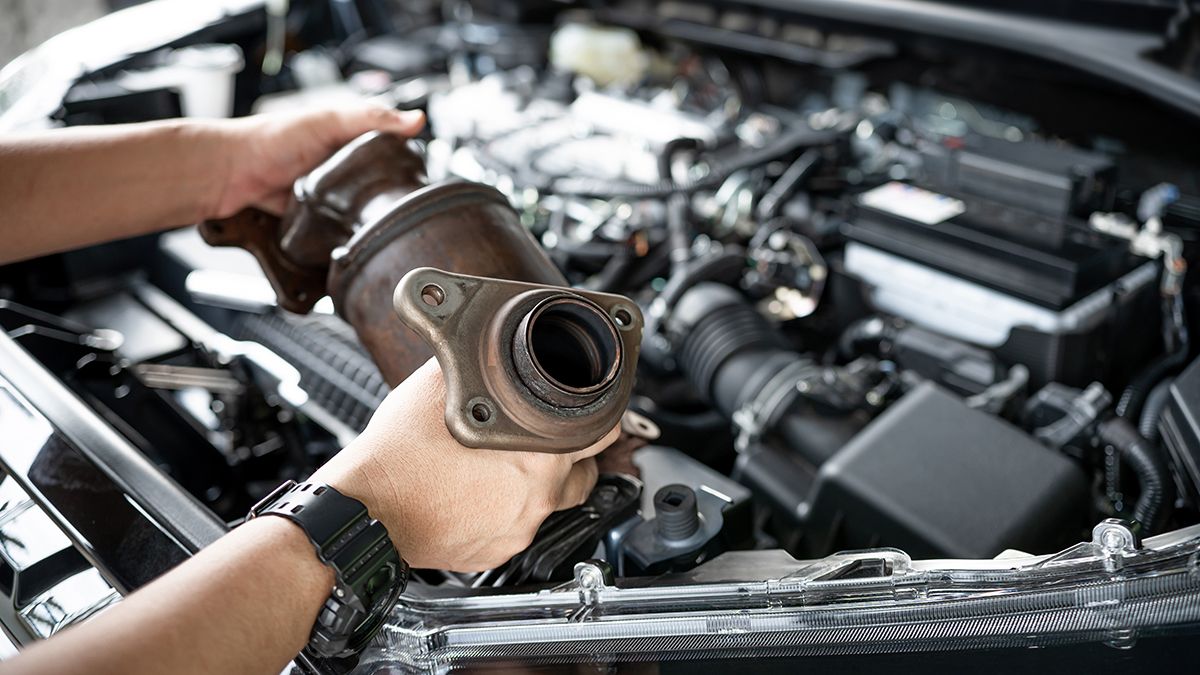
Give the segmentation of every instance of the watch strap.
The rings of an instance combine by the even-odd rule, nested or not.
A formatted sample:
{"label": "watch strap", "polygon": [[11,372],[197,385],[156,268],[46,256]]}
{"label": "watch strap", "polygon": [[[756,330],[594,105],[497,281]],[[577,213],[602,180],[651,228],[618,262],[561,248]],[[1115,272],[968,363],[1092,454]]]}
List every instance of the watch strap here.
{"label": "watch strap", "polygon": [[341,657],[356,653],[374,636],[407,583],[408,567],[394,547],[384,525],[370,516],[364,504],[327,485],[286,481],[250,510],[249,518],[271,515],[286,518],[298,524],[312,543],[320,560],[334,570],[336,580],[330,596],[318,615],[307,650],[320,657]]}

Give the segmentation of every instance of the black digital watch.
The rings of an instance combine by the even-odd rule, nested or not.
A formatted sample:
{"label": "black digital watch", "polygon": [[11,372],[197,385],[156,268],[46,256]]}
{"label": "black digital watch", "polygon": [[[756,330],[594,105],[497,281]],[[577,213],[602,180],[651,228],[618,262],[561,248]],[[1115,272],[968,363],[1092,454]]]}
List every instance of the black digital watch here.
{"label": "black digital watch", "polygon": [[284,517],[299,525],[313,544],[319,559],[334,570],[336,580],[330,596],[318,615],[305,651],[316,657],[345,657],[358,653],[378,631],[407,584],[409,568],[392,543],[384,524],[370,517],[365,505],[327,485],[289,481],[278,487],[252,508],[246,519],[268,515]]}

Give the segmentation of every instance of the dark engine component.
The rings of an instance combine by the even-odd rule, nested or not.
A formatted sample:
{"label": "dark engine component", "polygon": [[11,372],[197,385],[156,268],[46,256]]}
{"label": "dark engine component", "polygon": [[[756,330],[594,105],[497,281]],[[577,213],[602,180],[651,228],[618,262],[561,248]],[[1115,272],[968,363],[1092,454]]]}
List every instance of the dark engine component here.
{"label": "dark engine component", "polygon": [[897,384],[880,373],[861,368],[823,366],[785,347],[781,333],[769,325],[734,289],[716,284],[700,284],[681,298],[669,323],[672,334],[680,338],[680,365],[696,387],[748,437],[737,466],[742,479],[805,528],[804,549],[816,556],[841,548],[870,547],[893,541],[915,555],[989,557],[1010,546],[1042,550],[1062,542],[1087,515],[1087,486],[1082,471],[1066,458],[992,415],[969,408],[964,401],[929,383],[920,384],[863,430],[872,413],[883,405]]}
{"label": "dark engine component", "polygon": [[647,446],[634,453],[633,460],[645,481],[642,503],[643,522],[636,525],[622,540],[622,571],[627,574],[652,574],[689,569],[721,552],[748,547],[753,541],[749,491],[743,486],[675,449],[658,446]]}
{"label": "dark engine component", "polygon": [[1193,504],[1200,503],[1200,359],[1193,363],[1169,384],[1169,392],[1158,428],[1161,429],[1163,442],[1171,454],[1187,496]]}
{"label": "dark engine component", "polygon": [[[977,211],[981,222],[1024,238],[1061,243],[1067,235],[1064,225],[1071,218],[1085,218],[1095,211],[1111,209],[1115,184],[1115,165],[1108,156],[1067,146],[1029,140],[1019,143],[983,136],[970,136],[959,148],[927,144],[922,152],[925,183],[932,189],[969,199],[968,213]],[[1009,214],[1017,210],[1025,217],[1016,219]]]}
{"label": "dark engine component", "polygon": [[937,200],[945,201],[945,197],[913,188],[890,190],[886,185],[884,191],[868,193],[860,207],[858,220],[846,227],[846,234],[852,241],[905,258],[1052,310],[1065,309],[1131,270],[1133,261],[1121,244],[1094,236],[1063,241],[1054,249],[1028,239],[1029,231],[1022,234],[1001,230],[986,220],[978,221],[970,218],[967,202],[961,202],[962,215],[944,219],[905,216],[894,205],[906,198],[914,201]]}
{"label": "dark engine component", "polygon": [[224,520],[239,519],[254,502],[279,482],[279,476],[293,477],[318,465],[335,450],[331,438],[312,426],[296,423],[296,415],[282,398],[279,385],[252,353],[213,353],[203,346],[194,346],[131,294],[121,293],[76,308],[72,314],[83,320],[104,320],[104,328],[96,328],[0,299],[0,328],[49,367],[94,410],[179,484]]}
{"label": "dark engine component", "polygon": [[1098,439],[1114,449],[1116,454],[1131,467],[1138,479],[1140,493],[1131,515],[1146,533],[1158,532],[1175,502],[1175,486],[1167,464],[1159,449],[1144,437],[1139,432],[1127,419],[1114,417],[1100,423],[1096,431]]}
{"label": "dark engine component", "polygon": [[532,544],[497,571],[495,577],[490,579],[493,585],[514,584],[536,581],[544,582],[571,578],[574,565],[578,560],[592,556],[611,530],[636,516],[641,487],[636,480],[623,475],[607,474],[601,476],[586,503],[579,507],[552,514],[541,526]]}
{"label": "dark engine component", "polygon": [[740,455],[738,466],[739,477],[781,512],[798,519],[817,467],[829,459],[869,421],[873,412],[884,403],[893,383],[868,366],[825,367],[789,348],[779,331],[770,325],[735,289],[716,283],[699,283],[680,299],[670,319],[668,330],[679,342],[679,363],[696,390],[712,402],[715,408],[734,423]]}
{"label": "dark engine component", "polygon": [[264,314],[247,314],[238,319],[232,334],[239,339],[256,341],[284,358],[300,372],[302,386],[310,398],[354,431],[361,431],[390,390],[375,364],[356,338],[352,328],[336,317],[317,313],[302,316],[283,312]]}
{"label": "dark engine component", "polygon": [[[625,551],[628,560],[636,567],[648,573],[669,569],[672,562],[681,561],[681,569],[688,569],[704,556],[701,552],[713,538],[711,532],[702,531],[701,508],[698,503],[699,495],[687,485],[671,484],[659,489],[653,496],[653,518],[638,525],[627,537]],[[723,504],[715,503],[718,512]]]}
{"label": "dark engine component", "polygon": [[881,317],[870,317],[854,323],[843,334],[839,342],[840,357],[851,358],[867,351],[894,361],[902,368],[938,383],[961,395],[968,396],[982,394],[1003,378],[1002,368],[991,353],[981,348],[896,320],[888,320]]}
{"label": "dark engine component", "polygon": [[826,368],[791,349],[781,335],[736,290],[718,283],[700,283],[685,294],[675,307],[667,329],[679,342],[679,365],[697,390],[742,431],[745,444],[771,431],[783,438],[787,445],[814,466],[824,462],[870,419],[862,413],[867,385],[851,370]]}
{"label": "dark engine component", "polygon": [[1003,361],[1026,365],[1035,384],[1059,381],[1082,386],[1100,376],[1127,377],[1155,348],[1151,340],[1129,327],[1154,319],[1153,269],[1131,254],[1123,241],[1096,233],[1084,218],[1093,211],[1111,208],[1114,176],[1112,160],[1097,153],[1041,142],[1018,143],[971,137],[962,148],[926,143],[921,146],[924,174],[915,184],[891,182],[859,194],[856,214],[844,226],[847,272],[867,284],[876,309],[902,317],[941,333],[992,348]]}
{"label": "dark engine component", "polygon": [[1054,550],[1075,539],[1077,530],[1087,526],[1088,483],[1082,470],[1066,457],[1043,446],[1023,432],[996,417],[967,407],[962,400],[930,383],[920,384],[884,412],[818,471],[807,513],[808,539],[805,544],[812,552],[894,545],[915,556],[990,558],[1009,548],[1038,552]]}
{"label": "dark engine component", "polygon": [[[1084,391],[1053,383],[1041,389],[1026,403],[1025,423],[1032,428],[1034,436],[1050,448],[1067,450],[1076,455],[1086,455],[1097,447],[1105,452],[1104,465],[1107,497],[1115,513],[1135,520],[1142,533],[1157,533],[1174,507],[1176,489],[1165,455],[1157,442],[1157,434],[1152,433],[1154,424],[1149,424],[1150,429],[1140,431],[1126,418],[1114,415],[1110,407],[1113,397],[1098,383],[1093,383]],[[1138,497],[1132,509],[1126,512],[1118,461],[1129,467],[1138,484]],[[1166,401],[1162,400],[1153,407],[1152,420],[1156,422]]]}

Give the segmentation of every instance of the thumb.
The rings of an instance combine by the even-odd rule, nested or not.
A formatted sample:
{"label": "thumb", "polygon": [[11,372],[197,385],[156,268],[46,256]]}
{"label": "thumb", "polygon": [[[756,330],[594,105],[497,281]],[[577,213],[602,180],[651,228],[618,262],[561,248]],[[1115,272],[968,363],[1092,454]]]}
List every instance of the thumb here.
{"label": "thumb", "polygon": [[404,136],[415,136],[425,124],[425,114],[419,110],[396,110],[381,106],[371,105],[338,110],[335,114],[341,143],[345,143],[369,131],[379,131]]}
{"label": "thumb", "polygon": [[573,464],[562,486],[560,491],[556,510],[563,510],[583,504],[588,498],[598,479],[598,466],[594,458],[590,457]]}

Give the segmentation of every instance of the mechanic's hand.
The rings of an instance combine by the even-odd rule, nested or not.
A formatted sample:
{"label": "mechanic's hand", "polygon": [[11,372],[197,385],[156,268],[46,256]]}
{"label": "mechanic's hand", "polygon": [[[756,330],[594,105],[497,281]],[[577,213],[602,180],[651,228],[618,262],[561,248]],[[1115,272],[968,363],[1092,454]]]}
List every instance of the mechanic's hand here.
{"label": "mechanic's hand", "polygon": [[350,141],[369,131],[376,130],[407,136],[418,134],[424,123],[424,114],[419,111],[397,111],[384,107],[365,103],[359,106],[335,108],[291,114],[268,114],[219,122],[219,132],[230,151],[225,186],[209,218],[223,218],[231,216],[248,207],[255,207],[280,216],[286,207],[294,180],[309,172]]}
{"label": "mechanic's hand", "polygon": [[372,516],[383,522],[402,556],[414,567],[478,572],[500,565],[530,545],[538,527],[550,513],[584,503],[598,477],[594,456],[618,437],[617,427],[591,447],[564,454],[489,450],[465,448],[452,437],[444,424],[444,382],[436,360],[430,360],[389,395],[360,437],[312,476],[365,503]]}

